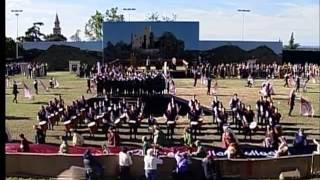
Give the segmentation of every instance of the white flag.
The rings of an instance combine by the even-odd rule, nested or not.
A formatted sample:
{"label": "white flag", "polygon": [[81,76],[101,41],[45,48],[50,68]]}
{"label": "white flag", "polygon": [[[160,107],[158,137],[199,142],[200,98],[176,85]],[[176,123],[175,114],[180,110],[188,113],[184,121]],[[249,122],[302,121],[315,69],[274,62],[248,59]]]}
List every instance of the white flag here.
{"label": "white flag", "polygon": [[56,79],[55,81],[55,85],[54,88],[58,88],[59,87],[59,83]]}

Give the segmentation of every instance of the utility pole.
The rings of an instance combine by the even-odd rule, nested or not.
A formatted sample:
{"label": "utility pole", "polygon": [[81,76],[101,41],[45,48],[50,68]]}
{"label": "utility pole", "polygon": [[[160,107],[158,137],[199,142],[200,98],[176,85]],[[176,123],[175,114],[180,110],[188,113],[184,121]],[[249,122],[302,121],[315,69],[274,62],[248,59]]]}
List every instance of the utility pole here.
{"label": "utility pole", "polygon": [[245,17],[245,13],[247,13],[251,11],[252,10],[244,9],[239,9],[236,11],[241,12],[242,16],[242,42],[244,39],[244,31]]}
{"label": "utility pole", "polygon": [[16,13],[15,14],[17,18],[17,22],[16,35],[16,58],[17,60],[19,56],[18,51],[18,21],[19,13],[22,13],[23,11],[24,10],[20,10],[16,9],[17,10],[11,10],[12,13]]}

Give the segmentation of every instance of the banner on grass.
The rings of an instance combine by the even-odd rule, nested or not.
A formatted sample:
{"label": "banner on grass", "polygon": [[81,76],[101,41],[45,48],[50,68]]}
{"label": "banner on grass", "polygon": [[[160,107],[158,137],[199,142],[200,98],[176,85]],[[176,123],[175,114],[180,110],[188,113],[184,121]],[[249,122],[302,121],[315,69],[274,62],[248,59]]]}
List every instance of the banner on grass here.
{"label": "banner on grass", "polygon": [[313,107],[311,103],[312,102],[305,99],[306,98],[301,97],[300,106],[300,115],[303,116],[312,116],[314,115],[314,111]]}
{"label": "banner on grass", "polygon": [[49,91],[48,87],[46,87],[44,83],[40,80],[40,84],[41,84],[45,91]]}
{"label": "banner on grass", "polygon": [[25,97],[31,99],[32,99],[32,95],[30,90],[28,86],[23,82],[24,98]]}

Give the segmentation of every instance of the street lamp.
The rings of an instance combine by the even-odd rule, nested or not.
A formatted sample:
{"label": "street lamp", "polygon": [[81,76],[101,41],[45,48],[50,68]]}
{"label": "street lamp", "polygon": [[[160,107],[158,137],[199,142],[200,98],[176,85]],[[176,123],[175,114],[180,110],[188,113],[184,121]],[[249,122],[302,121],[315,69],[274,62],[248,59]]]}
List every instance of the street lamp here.
{"label": "street lamp", "polygon": [[123,8],[124,11],[128,11],[129,19],[130,22],[130,11],[135,11],[137,9],[135,8]]}
{"label": "street lamp", "polygon": [[15,9],[17,10],[11,10],[12,13],[16,13],[15,14],[17,18],[17,25],[16,40],[16,58],[17,60],[19,56],[18,53],[18,21],[19,13],[22,13],[23,11],[24,10],[19,10]]}
{"label": "street lamp", "polygon": [[242,13],[243,18],[242,25],[242,40],[244,40],[244,29],[245,17],[245,13],[247,13],[251,11],[252,10],[244,9],[238,9],[237,11]]}

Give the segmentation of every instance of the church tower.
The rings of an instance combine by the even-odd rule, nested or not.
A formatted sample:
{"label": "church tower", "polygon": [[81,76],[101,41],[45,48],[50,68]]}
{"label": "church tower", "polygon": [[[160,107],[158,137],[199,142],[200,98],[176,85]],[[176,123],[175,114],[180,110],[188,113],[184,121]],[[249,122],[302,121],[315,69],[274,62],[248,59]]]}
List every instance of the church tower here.
{"label": "church tower", "polygon": [[55,25],[53,29],[53,34],[59,34],[60,36],[61,32],[60,24],[57,13],[56,15],[55,22],[54,23]]}

